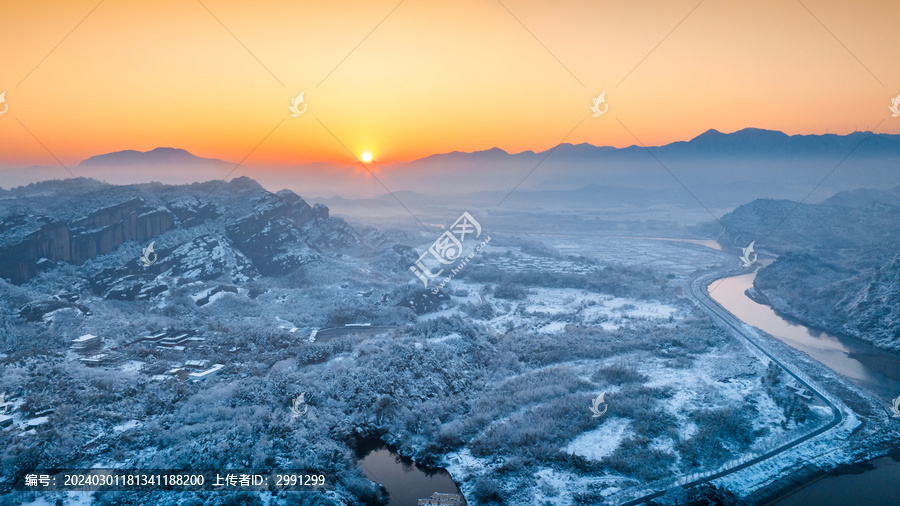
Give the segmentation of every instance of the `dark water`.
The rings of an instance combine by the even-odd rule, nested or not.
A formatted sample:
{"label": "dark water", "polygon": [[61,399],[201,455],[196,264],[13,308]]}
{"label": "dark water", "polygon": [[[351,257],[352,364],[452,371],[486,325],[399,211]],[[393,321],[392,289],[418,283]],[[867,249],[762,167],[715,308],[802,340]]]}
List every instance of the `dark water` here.
{"label": "dark water", "polygon": [[900,451],[896,458],[886,457],[848,467],[843,470],[823,478],[771,504],[775,506],[809,506],[813,505],[830,506],[851,506],[900,505]]}
{"label": "dark water", "polygon": [[459,490],[449,474],[443,469],[431,469],[417,464],[407,459],[403,459],[383,445],[370,450],[358,461],[358,465],[368,479],[384,486],[390,497],[390,506],[415,506],[418,499],[429,497],[435,492],[460,494]]}

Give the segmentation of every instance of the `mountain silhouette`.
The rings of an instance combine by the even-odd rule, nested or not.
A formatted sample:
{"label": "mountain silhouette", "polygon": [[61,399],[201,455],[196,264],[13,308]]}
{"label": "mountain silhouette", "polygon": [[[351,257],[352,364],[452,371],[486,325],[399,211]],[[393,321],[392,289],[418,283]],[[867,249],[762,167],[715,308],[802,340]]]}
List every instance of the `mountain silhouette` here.
{"label": "mountain silhouette", "polygon": [[198,157],[183,149],[164,147],[159,147],[146,152],[132,150],[126,150],[93,156],[81,162],[77,167],[82,168],[109,167],[135,165],[178,164],[223,164],[228,163],[221,160]]}
{"label": "mountain silhouette", "polygon": [[[723,190],[739,199],[725,198],[723,203],[740,203],[759,197],[803,198],[803,193],[821,184],[820,192],[829,194],[861,187],[890,188],[900,183],[897,161],[900,157],[900,135],[855,132],[844,135],[831,134],[789,135],[784,132],[757,128],[745,128],[728,134],[712,128],[690,139],[652,147],[634,145],[620,148],[586,143],[563,143],[547,150],[510,153],[498,147],[472,152],[456,151],[432,155],[407,162],[378,164],[380,184],[373,185],[366,177],[359,177],[359,167],[348,163],[314,162],[283,168],[253,166],[197,156],[183,149],[161,147],[148,151],[126,150],[89,157],[71,171],[77,177],[89,177],[114,184],[156,182],[183,184],[249,174],[270,190],[288,188],[308,194],[375,197],[386,193],[385,187],[393,191],[407,190],[427,195],[446,195],[483,192],[574,190],[593,184],[604,187],[683,191],[682,186],[707,188],[706,201],[719,199]],[[58,166],[0,171],[0,187],[6,188],[38,181],[71,177]],[[755,188],[751,195],[740,195],[746,188]],[[781,191],[792,187],[795,193]]]}

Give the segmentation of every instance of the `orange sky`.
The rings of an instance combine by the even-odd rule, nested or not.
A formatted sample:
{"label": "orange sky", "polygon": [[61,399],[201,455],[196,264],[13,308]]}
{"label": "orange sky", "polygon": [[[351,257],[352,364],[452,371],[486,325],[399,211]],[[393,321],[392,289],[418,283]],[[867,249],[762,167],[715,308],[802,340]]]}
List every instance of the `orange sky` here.
{"label": "orange sky", "polygon": [[[636,143],[623,124],[649,146],[688,139],[710,128],[728,132],[750,126],[796,133],[845,133],[878,127],[879,132],[900,133],[900,118],[891,118],[887,107],[900,90],[896,51],[900,44],[900,3],[893,0],[857,2],[816,0],[704,1],[689,15],[698,0],[541,2],[536,0],[404,0],[390,16],[398,0],[306,2],[286,1],[255,2],[160,0],[149,2],[59,0],[4,2],[0,19],[0,45],[4,49],[0,71],[0,92],[5,90],[8,112],[0,117],[0,167],[56,164],[25,127],[70,168],[91,155],[126,149],[148,150],[158,146],[180,147],[200,156],[240,161],[258,145],[246,165],[286,165],[316,161],[353,161],[323,125],[356,154],[370,149],[381,163],[411,160],[434,153],[501,148],[511,152],[549,149],[583,120],[566,142],[624,146]],[[590,117],[591,98],[605,90],[610,112],[599,118]],[[290,117],[290,100],[304,89],[308,112],[297,118]]]}

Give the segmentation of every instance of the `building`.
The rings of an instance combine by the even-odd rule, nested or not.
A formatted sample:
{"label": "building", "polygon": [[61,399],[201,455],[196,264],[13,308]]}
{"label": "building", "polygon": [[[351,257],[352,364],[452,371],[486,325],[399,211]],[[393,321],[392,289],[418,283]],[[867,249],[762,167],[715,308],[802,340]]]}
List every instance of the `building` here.
{"label": "building", "polygon": [[215,364],[210,368],[204,371],[194,372],[188,374],[188,379],[193,382],[202,381],[212,377],[215,377],[219,371],[224,367],[224,364]]}
{"label": "building", "polygon": [[201,370],[209,367],[209,360],[187,360],[182,367],[186,369],[197,370]]}
{"label": "building", "polygon": [[6,400],[5,393],[0,394],[0,414],[7,414],[15,409],[14,402]]}
{"label": "building", "polygon": [[1,415],[0,416],[0,427],[5,427],[9,426],[13,423],[13,419],[12,415],[7,415],[3,414]]}
{"label": "building", "polygon": [[92,334],[86,334],[74,339],[72,342],[71,349],[76,352],[82,354],[94,354],[101,349],[102,341],[99,337]]}
{"label": "building", "polygon": [[183,351],[187,346],[202,343],[206,338],[194,336],[189,332],[178,332],[169,330],[150,335],[135,342],[143,342],[156,344],[158,349],[166,349],[178,351]]}
{"label": "building", "polygon": [[158,341],[158,347],[161,348],[177,349],[179,346],[183,348],[185,344],[189,339],[189,334],[185,333],[180,334],[175,336],[170,337],[168,336],[163,338]]}
{"label": "building", "polygon": [[160,376],[157,380],[161,380],[170,378],[174,378],[179,381],[183,381],[187,380],[189,375],[191,371],[184,369],[180,367],[176,367],[168,371],[162,375],[157,375]]}
{"label": "building", "polygon": [[431,497],[418,500],[417,505],[420,506],[464,506],[464,501],[461,495],[453,493],[446,493],[434,492]]}
{"label": "building", "polygon": [[85,365],[90,366],[113,365],[121,362],[121,355],[110,353],[105,353],[105,352],[79,358],[79,361]]}

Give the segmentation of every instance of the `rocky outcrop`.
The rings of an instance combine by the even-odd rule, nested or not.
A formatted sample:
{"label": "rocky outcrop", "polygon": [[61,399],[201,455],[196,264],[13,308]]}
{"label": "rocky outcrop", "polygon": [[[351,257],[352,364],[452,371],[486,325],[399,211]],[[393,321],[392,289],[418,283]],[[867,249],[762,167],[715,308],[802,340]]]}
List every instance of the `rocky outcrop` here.
{"label": "rocky outcrop", "polygon": [[307,236],[300,226],[313,219],[313,214],[308,204],[292,192],[281,192],[277,195],[267,195],[254,202],[254,211],[245,217],[226,227],[227,236],[238,249],[251,260],[260,274],[272,276],[285,274],[316,258],[317,254],[307,241]]}
{"label": "rocky outcrop", "polygon": [[[322,256],[360,247],[360,235],[342,219],[330,217],[328,208],[320,204],[312,206],[289,189],[272,194],[250,178],[240,177],[225,183],[217,181],[180,186],[154,184],[126,186],[92,185],[90,181],[42,183],[10,191],[0,206],[0,276],[21,284],[64,263],[79,265],[92,261],[87,271],[94,292],[113,298],[131,300],[154,296],[174,279],[179,283],[219,280],[240,284],[259,275],[276,276],[284,275]],[[146,267],[140,260],[140,248],[151,242],[155,242],[156,261]]]}
{"label": "rocky outcrop", "polygon": [[127,241],[145,242],[175,227],[175,217],[168,209],[149,206],[142,199],[133,199],[94,212],[83,218],[72,222],[54,221],[44,224],[18,242],[11,244],[0,250],[0,277],[9,279],[15,283],[23,283],[39,273],[38,260],[45,259],[55,262],[60,261],[79,265],[100,255],[111,252]]}

